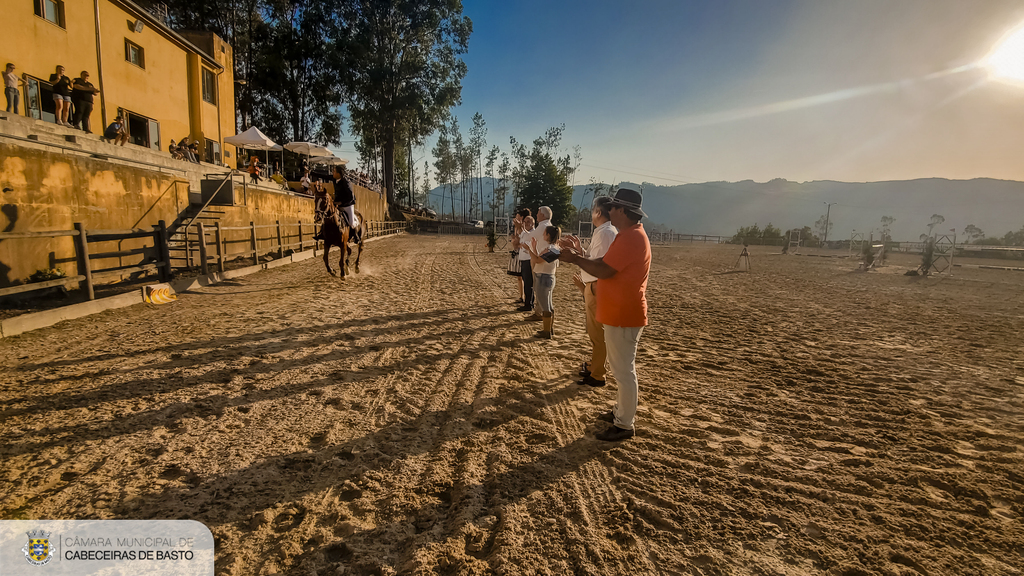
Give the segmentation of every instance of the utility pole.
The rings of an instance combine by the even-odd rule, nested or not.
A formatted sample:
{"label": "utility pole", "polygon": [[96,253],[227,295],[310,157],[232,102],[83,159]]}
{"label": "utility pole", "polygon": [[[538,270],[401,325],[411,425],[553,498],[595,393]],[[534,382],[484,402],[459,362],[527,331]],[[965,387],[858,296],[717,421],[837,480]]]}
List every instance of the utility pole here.
{"label": "utility pole", "polygon": [[827,244],[827,236],[829,229],[829,225],[830,209],[831,205],[838,204],[835,202],[830,203],[826,202],[822,202],[827,205],[826,222],[824,233],[824,238],[822,242],[823,244]]}

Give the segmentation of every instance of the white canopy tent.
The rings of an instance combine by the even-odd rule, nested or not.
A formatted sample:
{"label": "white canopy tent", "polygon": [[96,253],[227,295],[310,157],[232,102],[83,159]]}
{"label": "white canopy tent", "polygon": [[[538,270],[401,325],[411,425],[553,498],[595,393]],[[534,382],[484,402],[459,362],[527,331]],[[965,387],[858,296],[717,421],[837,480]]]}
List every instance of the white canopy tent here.
{"label": "white canopy tent", "polygon": [[349,161],[346,159],[335,156],[317,156],[309,159],[309,164],[322,164],[331,166],[336,165],[346,165]]}
{"label": "white canopy tent", "polygon": [[234,136],[228,137],[224,139],[225,143],[231,144],[239,148],[250,150],[262,150],[266,152],[265,157],[266,163],[269,163],[269,155],[268,151],[275,150],[281,150],[280,146],[271,140],[256,127],[252,126],[247,130]]}
{"label": "white canopy tent", "polygon": [[284,145],[284,148],[290,151],[308,156],[334,156],[333,152],[326,148],[310,142],[291,142]]}

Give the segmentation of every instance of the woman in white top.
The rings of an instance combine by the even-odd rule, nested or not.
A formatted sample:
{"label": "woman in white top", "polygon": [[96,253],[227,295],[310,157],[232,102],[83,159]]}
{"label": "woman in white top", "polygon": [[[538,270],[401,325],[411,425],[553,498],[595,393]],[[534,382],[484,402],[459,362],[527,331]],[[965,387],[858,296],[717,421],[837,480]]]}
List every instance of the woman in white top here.
{"label": "woman in white top", "polygon": [[522,230],[519,234],[519,238],[513,240],[513,247],[518,250],[518,257],[521,267],[521,276],[523,284],[524,296],[524,304],[516,310],[527,312],[532,312],[534,296],[533,291],[534,286],[533,277],[530,260],[530,256],[526,248],[526,242],[528,242],[530,235],[534,228],[534,221],[532,217],[528,215],[523,218]]}
{"label": "woman in white top", "polygon": [[553,334],[553,291],[555,283],[555,275],[559,262],[557,258],[559,251],[557,243],[561,235],[560,229],[556,226],[547,226],[542,233],[542,242],[537,242],[536,238],[532,238],[530,245],[526,247],[530,255],[533,272],[537,276],[536,293],[536,300],[543,324],[542,330],[535,335],[539,338],[551,339]]}

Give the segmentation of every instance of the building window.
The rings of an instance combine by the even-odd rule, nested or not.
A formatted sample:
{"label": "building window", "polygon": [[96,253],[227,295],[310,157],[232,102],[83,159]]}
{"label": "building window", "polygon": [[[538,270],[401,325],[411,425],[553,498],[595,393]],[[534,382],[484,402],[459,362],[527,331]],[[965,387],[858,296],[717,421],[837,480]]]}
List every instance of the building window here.
{"label": "building window", "polygon": [[220,143],[206,138],[205,153],[205,161],[214,164],[220,164],[221,160]]}
{"label": "building window", "polygon": [[64,4],[63,0],[34,0],[34,14],[63,28],[65,27],[65,17]]}
{"label": "building window", "polygon": [[125,38],[125,60],[141,68],[145,68],[144,49],[140,46]]}
{"label": "building window", "polygon": [[126,117],[126,125],[129,136],[129,141],[137,146],[151,148],[155,150],[160,150],[160,131],[159,122],[150,118],[122,109],[118,111]]}
{"label": "building window", "polygon": [[204,101],[216,105],[216,76],[212,71],[202,67],[202,97]]}

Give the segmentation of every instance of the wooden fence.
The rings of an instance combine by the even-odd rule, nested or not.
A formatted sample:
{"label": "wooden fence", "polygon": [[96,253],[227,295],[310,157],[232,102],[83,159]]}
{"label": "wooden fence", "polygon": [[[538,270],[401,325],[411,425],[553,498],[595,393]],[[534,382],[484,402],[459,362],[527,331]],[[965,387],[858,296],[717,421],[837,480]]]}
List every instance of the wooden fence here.
{"label": "wooden fence", "polygon": [[[314,224],[307,222],[298,221],[294,224],[278,221],[274,224],[258,225],[252,222],[247,226],[221,226],[219,222],[211,227],[197,222],[196,242],[198,251],[198,264],[201,274],[208,274],[212,264],[217,272],[224,272],[227,261],[239,258],[251,258],[254,265],[259,264],[260,256],[273,255],[277,258],[284,258],[286,251],[300,252],[308,248],[319,250],[322,242],[313,240]],[[403,222],[367,222],[367,234],[365,239],[395,234],[405,231],[407,224]],[[247,243],[246,250],[229,250],[229,246]],[[192,260],[190,248],[190,266]]]}
{"label": "wooden fence", "polygon": [[[90,301],[95,299],[94,282],[112,278],[120,278],[129,274],[157,274],[162,282],[170,280],[172,273],[168,231],[163,220],[149,229],[111,230],[87,230],[82,223],[76,223],[73,230],[0,233],[0,240],[55,238],[67,237],[74,241],[77,271],[75,275],[0,289],[0,297],[29,292],[60,286],[75,285],[86,290]],[[318,250],[321,243],[313,240],[313,224],[298,221],[294,224],[283,224],[279,221],[269,225],[257,225],[252,222],[247,226],[231,227],[220,226],[206,227],[198,222],[198,263],[202,274],[209,274],[211,263],[217,271],[224,271],[226,262],[231,258],[252,258],[257,265],[261,256],[272,255],[282,259],[287,251],[296,252],[308,249]],[[89,244],[120,241],[137,238],[152,238],[152,244],[124,250],[104,251],[92,251]],[[367,238],[392,235],[406,230],[406,222],[367,222]],[[92,265],[94,260],[129,257],[136,255],[146,256],[142,262],[126,265],[97,269]],[[246,250],[229,252],[228,245],[247,242]]]}
{"label": "wooden fence", "polygon": [[682,234],[674,233],[648,232],[650,243],[666,244],[683,243],[723,243],[728,241],[729,237],[710,235]]}
{"label": "wooden fence", "polygon": [[[164,282],[170,278],[170,259],[168,251],[166,223],[162,220],[150,229],[106,230],[87,230],[82,223],[75,223],[72,231],[51,231],[0,233],[0,240],[69,237],[74,241],[77,270],[77,275],[51,280],[31,283],[0,289],[0,297],[71,284],[76,284],[87,291],[89,300],[95,300],[94,282],[114,277],[120,278],[127,274],[156,272]],[[115,242],[136,238],[152,238],[152,245],[123,250],[96,252],[90,251],[90,243]],[[93,269],[93,260],[124,257],[147,254],[151,255],[140,263],[97,269]]]}

